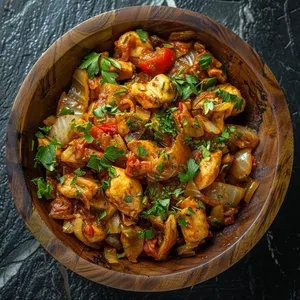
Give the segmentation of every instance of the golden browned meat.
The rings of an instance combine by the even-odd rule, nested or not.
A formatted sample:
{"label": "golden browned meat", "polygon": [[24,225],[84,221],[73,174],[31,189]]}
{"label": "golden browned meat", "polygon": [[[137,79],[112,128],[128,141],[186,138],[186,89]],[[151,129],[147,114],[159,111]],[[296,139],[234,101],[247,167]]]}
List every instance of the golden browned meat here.
{"label": "golden browned meat", "polygon": [[109,197],[109,201],[119,210],[125,214],[131,217],[136,218],[143,209],[141,200],[141,196],[139,196],[143,191],[142,185],[140,183],[137,179],[131,178],[126,175],[124,169],[119,168],[115,167],[116,171],[116,177],[112,178],[109,187],[106,191],[106,195]]}

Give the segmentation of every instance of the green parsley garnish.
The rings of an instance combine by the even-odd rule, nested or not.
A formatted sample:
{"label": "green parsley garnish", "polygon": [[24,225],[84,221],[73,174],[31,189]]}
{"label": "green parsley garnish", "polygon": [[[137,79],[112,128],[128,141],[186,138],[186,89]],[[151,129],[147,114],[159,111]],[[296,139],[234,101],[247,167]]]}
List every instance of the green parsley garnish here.
{"label": "green parsley garnish", "polygon": [[172,48],[174,47],[170,44],[164,43],[163,46],[165,48]]}
{"label": "green parsley garnish", "polygon": [[208,112],[213,110],[214,108],[214,101],[204,100],[203,105],[204,110],[204,114],[207,114]]}
{"label": "green parsley garnish", "polygon": [[188,161],[187,166],[187,170],[186,174],[182,173],[178,173],[180,174],[178,175],[181,182],[188,182],[190,181],[197,175],[199,168],[198,164],[196,163],[194,159],[190,158]]}
{"label": "green parsley garnish", "polygon": [[148,210],[142,212],[141,215],[146,217],[152,215],[157,216],[161,216],[164,221],[167,217],[167,213],[170,202],[170,199],[163,199],[157,198],[152,202],[153,204],[153,206]]}
{"label": "green parsley garnish", "polygon": [[146,238],[144,239],[149,240],[155,237],[155,230],[151,228],[152,229],[147,230],[149,229],[144,229],[137,232],[138,238]]}
{"label": "green parsley garnish", "polygon": [[198,60],[198,63],[200,67],[204,70],[207,70],[209,66],[210,66],[212,62],[212,58],[211,55],[207,54],[202,55]]}
{"label": "green parsley garnish", "polygon": [[188,221],[183,218],[184,217],[180,217],[179,216],[178,221],[179,226],[186,227],[188,225]]}
{"label": "green parsley garnish", "polygon": [[44,195],[47,200],[51,199],[51,192],[53,189],[52,185],[45,183],[44,184],[44,179],[41,177],[37,178],[36,178],[32,180],[31,180],[38,188],[37,192],[37,196],[40,200]]}
{"label": "green parsley garnish", "polygon": [[229,93],[223,90],[217,89],[215,92],[218,96],[222,98],[222,102],[230,102],[234,101],[235,103],[234,108],[238,110],[241,110],[243,103],[244,99],[237,96]]}
{"label": "green parsley garnish", "polygon": [[127,203],[132,203],[133,201],[133,197],[131,196],[126,196],[125,198],[124,196],[124,201]]}
{"label": "green parsley garnish", "polygon": [[106,210],[104,210],[101,212],[100,213],[98,217],[97,222],[99,223],[107,214]]}
{"label": "green parsley garnish", "polygon": [[194,214],[196,214],[194,210],[190,207],[187,209],[188,213],[196,215]]}
{"label": "green parsley garnish", "polygon": [[57,116],[70,115],[74,115],[74,110],[71,109],[67,107],[63,107],[57,115]]}
{"label": "green parsley garnish", "polygon": [[125,89],[117,91],[112,95],[116,96],[127,92],[127,90]]}
{"label": "green parsley garnish", "polygon": [[160,163],[162,164],[159,164],[157,167],[157,169],[161,174],[164,170],[164,164]]}
{"label": "green parsley garnish", "polygon": [[79,176],[83,176],[87,173],[79,168],[78,168],[73,172],[77,175]]}
{"label": "green parsley garnish", "polygon": [[91,136],[90,131],[92,127],[92,123],[90,122],[85,122],[87,123],[80,124],[73,127],[75,131],[76,130],[80,132],[82,132],[85,134],[81,137],[83,138],[87,139],[86,140],[89,144],[93,142],[94,138]]}
{"label": "green parsley garnish", "polygon": [[56,166],[57,166],[56,157],[56,147],[60,147],[59,143],[57,143],[53,138],[52,141],[46,146],[39,146],[37,152],[35,159],[34,158],[35,162],[34,167],[37,167],[38,164],[42,164],[44,167],[50,171],[53,171]]}
{"label": "green parsley garnish", "polygon": [[91,53],[86,56],[85,56],[84,60],[80,66],[78,67],[81,69],[87,69],[88,74],[88,78],[91,79],[96,75],[99,73],[99,58],[101,54],[102,53],[91,52]]}
{"label": "green parsley garnish", "polygon": [[137,29],[136,32],[142,41],[145,42],[148,38],[148,36],[147,32],[146,32],[142,29]]}
{"label": "green parsley garnish", "polygon": [[138,145],[138,152],[139,156],[146,156],[150,153],[140,145]]}
{"label": "green parsley garnish", "polygon": [[93,114],[98,117],[102,117],[105,116],[105,111],[109,114],[114,115],[121,112],[120,111],[118,108],[119,107],[113,107],[109,105],[103,105],[103,106],[96,108],[98,109],[93,110]]}

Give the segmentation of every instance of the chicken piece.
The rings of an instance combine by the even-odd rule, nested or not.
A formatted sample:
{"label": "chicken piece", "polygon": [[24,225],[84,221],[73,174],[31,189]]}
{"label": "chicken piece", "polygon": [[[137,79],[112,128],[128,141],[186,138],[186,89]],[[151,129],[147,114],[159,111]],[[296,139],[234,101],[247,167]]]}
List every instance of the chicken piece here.
{"label": "chicken piece", "polygon": [[199,173],[194,179],[194,181],[199,190],[201,190],[213,183],[216,178],[217,178],[221,164],[222,155],[222,151],[218,150],[220,151],[213,152],[211,153],[210,158],[209,160],[203,159],[201,161],[199,165],[200,172]]}
{"label": "chicken piece", "polygon": [[138,215],[143,209],[141,197],[137,195],[143,192],[142,186],[138,180],[127,176],[126,177],[125,170],[117,167],[115,167],[116,173],[116,177],[111,179],[110,185],[106,191],[106,195],[109,197],[109,201],[120,211],[129,216],[135,218],[137,218]]}
{"label": "chicken piece", "polygon": [[74,173],[70,173],[70,174],[65,175],[65,180],[63,184],[59,183],[57,186],[58,191],[63,195],[68,198],[73,198],[81,200],[84,204],[87,209],[90,209],[90,201],[95,195],[99,186],[97,184],[93,178],[77,177],[77,179],[74,179],[76,175]]}
{"label": "chicken piece", "polygon": [[126,92],[119,94],[118,93],[118,92],[126,90],[125,88],[119,85],[117,85],[109,83],[104,83],[100,88],[99,99],[96,103],[94,107],[94,109],[98,109],[97,108],[102,106],[105,104],[113,106],[118,105],[118,106],[122,104],[122,99],[126,96]]}
{"label": "chicken piece", "polygon": [[207,223],[205,211],[197,208],[198,203],[190,196],[183,201],[179,205],[182,209],[180,212],[180,218],[182,218],[187,222],[186,226],[181,225],[181,229],[186,245],[190,250],[196,247],[208,236],[209,232],[209,224]]}
{"label": "chicken piece", "polygon": [[119,75],[117,79],[118,80],[122,80],[131,79],[135,70],[135,66],[130,62],[120,61],[122,60],[117,60],[117,61],[121,66],[121,70],[113,66],[111,66],[109,70],[110,72],[114,72],[118,74]]}
{"label": "chicken piece", "polygon": [[87,71],[77,68],[73,75],[71,86],[67,95],[64,91],[61,96],[57,108],[57,115],[65,107],[73,110],[75,115],[82,115],[87,110],[89,102],[89,93],[88,76]]}
{"label": "chicken piece", "polygon": [[173,47],[174,52],[175,50],[176,59],[185,55],[188,53],[192,45],[192,42],[189,42],[189,43],[174,41],[176,42],[170,42],[170,43]]}
{"label": "chicken piece", "polygon": [[108,220],[116,213],[117,209],[106,199],[102,190],[102,189],[97,192],[97,193],[90,201],[90,205],[91,209],[102,212],[105,211],[106,213],[106,215],[100,220],[106,221]]}
{"label": "chicken piece", "polygon": [[127,61],[129,60],[136,63],[135,59],[138,59],[144,51],[153,51],[153,49],[149,36],[148,36],[146,41],[143,41],[135,31],[129,31],[124,34],[114,43],[116,47],[115,50],[115,57],[118,58],[123,61]]}
{"label": "chicken piece", "polygon": [[53,200],[50,205],[51,210],[49,214],[49,217],[55,219],[72,219],[73,217],[73,208],[72,201],[69,199],[60,194],[59,193],[58,197]]}
{"label": "chicken piece", "polygon": [[151,81],[146,84],[138,83],[133,83],[130,87],[130,92],[135,98],[142,106],[142,107],[146,109],[151,108],[157,108],[161,106],[165,103],[169,103],[173,101],[176,95],[176,89],[167,76],[163,74],[158,74],[160,75],[155,76]]}
{"label": "chicken piece", "polygon": [[165,227],[163,241],[159,248],[158,255],[160,260],[166,259],[172,248],[175,245],[177,237],[177,227],[176,220],[174,215],[169,215],[169,216],[165,224]]}
{"label": "chicken piece", "polygon": [[153,161],[153,160],[158,158],[158,154],[161,149],[155,144],[152,141],[148,140],[134,140],[130,142],[129,142],[127,146],[128,146],[129,150],[133,152],[139,159],[149,161]]}

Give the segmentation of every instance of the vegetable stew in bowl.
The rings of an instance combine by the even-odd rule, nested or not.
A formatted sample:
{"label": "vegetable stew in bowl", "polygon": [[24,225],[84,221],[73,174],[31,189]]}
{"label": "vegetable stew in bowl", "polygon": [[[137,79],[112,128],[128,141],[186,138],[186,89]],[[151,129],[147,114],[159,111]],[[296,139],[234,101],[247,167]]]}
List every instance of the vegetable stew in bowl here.
{"label": "vegetable stew in bowl", "polygon": [[137,263],[139,256],[149,256],[156,260],[165,260],[171,255],[182,257],[193,256],[200,251],[203,243],[214,238],[214,233],[226,226],[233,224],[241,206],[246,205],[260,184],[251,178],[251,173],[256,164],[252,151],[260,140],[253,129],[235,124],[234,117],[243,112],[246,102],[238,89],[228,82],[226,69],[200,41],[194,40],[194,31],[172,32],[168,39],[163,39],[155,35],[151,36],[143,29],[127,32],[114,42],[114,52],[90,52],[74,72],[70,89],[58,99],[56,115],[48,116],[37,132],[38,146],[34,167],[43,166],[46,170],[46,177],[32,178],[32,183],[37,186],[37,196],[51,201],[49,218],[61,220],[64,233],[74,235],[87,246],[103,251],[107,263],[118,264],[123,257]]}

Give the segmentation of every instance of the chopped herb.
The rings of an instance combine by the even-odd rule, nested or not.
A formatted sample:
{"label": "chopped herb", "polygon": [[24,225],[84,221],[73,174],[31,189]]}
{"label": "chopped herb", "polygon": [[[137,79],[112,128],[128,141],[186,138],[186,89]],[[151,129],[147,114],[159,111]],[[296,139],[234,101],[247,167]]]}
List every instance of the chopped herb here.
{"label": "chopped herb", "polygon": [[78,178],[77,174],[76,177],[75,175],[70,183],[70,185],[74,185],[76,182]]}
{"label": "chopped herb", "polygon": [[88,74],[88,78],[91,79],[96,75],[99,73],[99,58],[101,54],[101,53],[92,52],[86,56],[85,56],[84,60],[80,66],[78,67],[81,69],[87,69]]}
{"label": "chopped herb", "polygon": [[34,158],[35,162],[34,167],[37,167],[38,164],[42,164],[44,167],[50,171],[53,171],[57,164],[56,159],[56,147],[58,147],[58,145],[53,141],[52,143],[52,141],[46,146],[39,146],[37,152],[35,159]]}
{"label": "chopped herb", "polygon": [[52,185],[45,183],[44,184],[44,179],[41,177],[37,178],[36,178],[32,180],[31,180],[38,188],[37,192],[37,196],[40,200],[44,195],[47,200],[51,199],[51,192],[53,188]]}
{"label": "chopped herb", "polygon": [[57,116],[70,115],[74,115],[74,110],[71,109],[67,107],[63,107],[57,115]]}
{"label": "chopped herb", "polygon": [[92,127],[92,123],[91,122],[87,122],[85,123],[73,126],[74,129],[80,132],[82,132],[85,134],[82,137],[83,139],[84,137],[89,144],[93,142],[94,139],[90,133],[90,131]]}
{"label": "chopped herb", "polygon": [[211,64],[212,63],[212,59],[211,55],[207,54],[205,54],[201,56],[198,60],[198,64],[203,70],[207,70],[208,68]]}
{"label": "chopped herb", "polygon": [[142,41],[145,42],[148,38],[148,36],[147,32],[146,32],[142,29],[137,29],[136,32]]}
{"label": "chopped herb", "polygon": [[217,198],[221,199],[219,198],[223,198],[223,194],[219,194],[218,193]]}
{"label": "chopped herb", "polygon": [[164,48],[173,48],[173,46],[169,44],[165,43],[163,45]]}
{"label": "chopped herb", "polygon": [[229,166],[229,165],[230,164],[227,163],[223,164],[220,170],[220,173],[222,173],[222,172],[225,168]]}
{"label": "chopped herb", "polygon": [[97,220],[98,222],[99,223],[107,214],[106,210],[104,210],[101,212],[100,213]]}
{"label": "chopped herb", "polygon": [[199,201],[198,200],[198,204],[196,208],[198,209],[202,208],[204,211],[206,208],[203,202]]}
{"label": "chopped herb", "polygon": [[125,198],[124,196],[124,201],[127,203],[132,203],[133,201],[133,197],[131,196],[126,196]]}
{"label": "chopped herb", "polygon": [[125,249],[129,248],[129,245],[126,245],[122,247]]}
{"label": "chopped herb", "polygon": [[117,91],[112,95],[116,96],[127,92],[127,90],[125,89]]}
{"label": "chopped herb", "polygon": [[77,196],[81,196],[81,192],[78,185],[75,183],[76,193]]}
{"label": "chopped herb", "polygon": [[147,240],[151,239],[155,237],[155,230],[151,228],[152,229],[147,230],[149,229],[144,229],[137,232],[138,238],[145,238]]}
{"label": "chopped herb", "polygon": [[116,176],[116,171],[115,167],[111,166],[109,166],[108,169],[108,174],[110,178],[115,178]]}
{"label": "chopped herb", "polygon": [[210,151],[205,147],[202,145],[201,147],[202,153],[202,157],[203,155],[204,160],[209,160],[211,155]]}
{"label": "chopped herb", "polygon": [[156,118],[157,122],[148,122],[145,126],[153,130],[155,133],[154,135],[158,138],[162,139],[160,134],[171,134],[174,138],[177,134],[175,121],[172,113],[178,109],[175,106],[174,108],[170,108],[166,110],[159,110],[158,112],[154,113],[154,117]]}
{"label": "chopped herb", "polygon": [[140,192],[136,194],[136,197],[142,197],[144,195],[142,194],[144,193]]}
{"label": "chopped herb", "polygon": [[187,118],[183,118],[182,126],[183,125],[184,126],[188,124],[188,122]]}
{"label": "chopped herb", "polygon": [[211,91],[215,86],[217,81],[216,77],[210,77],[212,78],[207,78],[201,81],[198,85],[200,85],[200,89],[199,93],[201,93],[203,91]]}
{"label": "chopped herb", "polygon": [[218,96],[222,98],[222,102],[230,102],[235,101],[234,109],[241,110],[243,103],[244,99],[237,96],[233,94],[231,94],[223,90],[217,89],[215,92]]}
{"label": "chopped herb", "polygon": [[174,190],[173,193],[177,199],[183,192],[184,194],[184,190],[180,188],[178,188]]}
{"label": "chopped herb", "polygon": [[141,145],[138,145],[138,152],[139,156],[146,156],[150,153],[148,151],[144,149]]}
{"label": "chopped herb", "polygon": [[164,80],[161,86],[162,91],[163,90],[165,86],[165,82]]}
{"label": "chopped herb", "polygon": [[190,181],[197,175],[199,168],[198,164],[196,163],[194,159],[190,158],[188,161],[187,166],[187,170],[186,174],[182,173],[178,173],[180,174],[178,175],[181,182],[188,182]]}
{"label": "chopped herb", "polygon": [[117,258],[119,259],[123,257],[123,254],[121,253],[117,253]]}
{"label": "chopped herb", "polygon": [[214,101],[204,100],[203,104],[204,110],[204,114],[207,114],[208,112],[213,110],[214,108]]}
{"label": "chopped herb", "polygon": [[120,111],[118,108],[119,107],[113,107],[109,105],[103,105],[103,106],[96,108],[98,109],[93,110],[93,114],[98,117],[102,117],[105,116],[105,111],[109,114],[114,115],[121,112]]}
{"label": "chopped herb", "polygon": [[213,218],[211,221],[212,224],[218,227],[222,226],[221,225],[221,223],[217,218]]}
{"label": "chopped herb", "polygon": [[124,150],[119,150],[115,149],[118,147],[114,146],[110,146],[106,148],[104,154],[103,153],[104,157],[105,157],[109,160],[113,162],[121,156],[125,155]]}
{"label": "chopped herb", "polygon": [[164,164],[160,163],[162,164],[159,164],[157,167],[157,169],[161,174],[164,170]]}
{"label": "chopped herb", "polygon": [[195,216],[195,214],[194,210],[190,207],[186,210],[191,214],[194,214]]}
{"label": "chopped herb", "polygon": [[183,218],[184,217],[179,217],[178,220],[178,224],[183,227],[186,227],[188,225],[188,221]]}
{"label": "chopped herb", "polygon": [[38,138],[44,138],[44,134],[41,132],[39,131],[35,133],[35,136]]}
{"label": "chopped herb", "polygon": [[156,198],[153,202],[153,206],[149,209],[145,211],[142,212],[141,215],[146,217],[152,215],[157,216],[161,216],[164,221],[167,217],[167,213],[170,202],[170,199],[164,199]]}
{"label": "chopped herb", "polygon": [[59,177],[59,182],[62,184],[64,184],[65,180],[65,178],[66,177],[63,176]]}
{"label": "chopped herb", "polygon": [[79,168],[78,168],[73,172],[77,175],[79,176],[83,176],[87,173],[84,171],[83,171]]}
{"label": "chopped herb", "polygon": [[110,184],[111,178],[106,179],[108,180],[104,180],[101,186],[101,188],[105,191],[106,191]]}
{"label": "chopped herb", "polygon": [[115,79],[119,76],[118,74],[114,72],[102,71],[101,70],[102,77],[101,81],[101,85],[102,85],[107,82],[108,83],[113,84],[117,84]]}
{"label": "chopped herb", "polygon": [[49,134],[52,126],[46,126],[42,127],[39,127],[40,130],[46,134]]}
{"label": "chopped herb", "polygon": [[202,127],[200,126],[197,116],[196,118],[195,116],[194,121],[195,128],[199,129],[200,128]]}
{"label": "chopped herb", "polygon": [[239,139],[244,135],[240,132],[238,132],[235,136],[236,139]]}
{"label": "chopped herb", "polygon": [[31,151],[34,151],[35,143],[34,139],[33,141],[32,139],[31,147]]}
{"label": "chopped herb", "polygon": [[109,71],[109,69],[111,65],[120,70],[122,69],[121,65],[117,60],[107,57],[103,57],[101,60],[101,69],[104,71]]}

